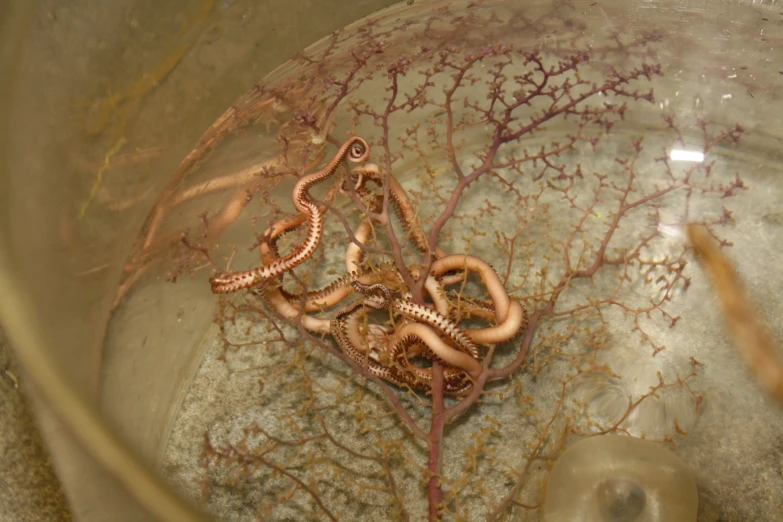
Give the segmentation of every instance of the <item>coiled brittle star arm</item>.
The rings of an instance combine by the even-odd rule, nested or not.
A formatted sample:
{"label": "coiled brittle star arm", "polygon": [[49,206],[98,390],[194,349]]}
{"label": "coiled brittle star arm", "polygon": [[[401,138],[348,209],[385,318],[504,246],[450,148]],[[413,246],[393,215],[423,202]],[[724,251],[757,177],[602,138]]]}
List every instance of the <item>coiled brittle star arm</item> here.
{"label": "coiled brittle star arm", "polygon": [[[471,378],[481,373],[481,365],[470,354],[461,352],[447,344],[440,336],[444,333],[423,323],[413,323],[405,325],[395,335],[388,337],[385,332],[377,330],[371,331],[374,338],[372,343],[368,343],[360,331],[356,315],[363,307],[379,310],[393,307],[398,300],[394,299],[392,291],[382,284],[366,285],[354,281],[353,287],[364,296],[363,300],[338,312],[332,322],[332,334],[343,352],[371,374],[403,387],[428,391],[432,385],[431,371],[425,368],[418,368],[410,363],[408,349],[422,343],[437,357],[454,363],[454,367],[446,368],[444,392],[455,395],[461,395],[469,391],[472,385]],[[436,317],[432,321],[447,330],[442,323],[446,318]],[[376,346],[373,354],[370,346]],[[379,291],[379,297],[372,294]],[[379,342],[386,345],[378,347]]]}
{"label": "coiled brittle star arm", "polygon": [[359,137],[352,137],[342,145],[331,161],[322,169],[314,173],[302,177],[296,184],[293,191],[294,204],[299,211],[308,216],[308,232],[305,241],[291,253],[274,261],[270,264],[246,271],[225,273],[212,277],[210,281],[213,294],[229,293],[252,287],[261,282],[281,275],[306,261],[314,252],[319,243],[323,233],[324,220],[322,211],[317,204],[310,199],[308,191],[312,186],[325,180],[332,176],[343,159],[358,163],[366,160],[369,155],[369,146],[365,140]]}
{"label": "coiled brittle star arm", "polygon": [[465,270],[478,272],[493,302],[497,326],[477,329],[468,329],[464,332],[473,342],[483,344],[501,343],[507,341],[517,335],[526,324],[526,314],[519,301],[510,298],[493,268],[487,263],[480,259],[467,255],[451,255],[437,260],[432,264],[430,272],[434,277],[456,270]]}

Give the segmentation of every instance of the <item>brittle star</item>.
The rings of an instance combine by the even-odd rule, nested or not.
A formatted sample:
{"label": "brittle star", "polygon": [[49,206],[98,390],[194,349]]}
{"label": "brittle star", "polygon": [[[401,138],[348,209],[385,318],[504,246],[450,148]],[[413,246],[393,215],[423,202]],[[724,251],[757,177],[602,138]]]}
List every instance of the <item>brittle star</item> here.
{"label": "brittle star", "polygon": [[[294,186],[292,198],[300,214],[277,222],[265,232],[266,241],[261,247],[262,266],[251,270],[221,274],[210,279],[213,293],[228,293],[247,288],[261,288],[264,299],[284,318],[301,321],[302,326],[310,331],[331,334],[342,351],[368,373],[397,385],[419,390],[429,390],[432,385],[432,369],[413,365],[412,358],[423,358],[437,361],[444,365],[444,393],[464,396],[483,370],[478,344],[490,345],[508,341],[522,330],[527,322],[521,303],[509,297],[496,273],[486,262],[472,256],[448,254],[440,248],[430,249],[408,196],[393,176],[382,176],[377,165],[369,164],[352,170],[353,189],[362,199],[371,201],[365,211],[380,213],[383,199],[369,193],[365,182],[371,181],[380,187],[388,183],[391,203],[417,248],[424,253],[431,252],[435,259],[422,285],[433,305],[415,303],[398,270],[390,263],[362,266],[364,251],[359,245],[367,244],[372,226],[365,215],[344,255],[347,274],[325,288],[299,295],[289,293],[270,284],[303,263],[313,255],[323,235],[325,207],[311,200],[308,192],[311,187],[331,177],[344,158],[354,162],[364,161],[369,155],[369,146],[363,138],[353,137],[344,143],[330,162],[317,172],[302,177]],[[468,271],[478,273],[487,288],[491,302],[460,298],[461,318],[481,318],[493,321],[496,325],[482,328],[462,329],[454,312],[458,307],[448,298],[444,285],[462,282]],[[288,255],[280,258],[276,242],[280,236],[297,228],[306,222],[309,226],[305,240]],[[388,310],[400,320],[392,327],[376,324],[365,324],[367,313],[372,310]],[[330,320],[307,314],[336,306],[352,293],[360,293],[361,299],[335,313]]]}

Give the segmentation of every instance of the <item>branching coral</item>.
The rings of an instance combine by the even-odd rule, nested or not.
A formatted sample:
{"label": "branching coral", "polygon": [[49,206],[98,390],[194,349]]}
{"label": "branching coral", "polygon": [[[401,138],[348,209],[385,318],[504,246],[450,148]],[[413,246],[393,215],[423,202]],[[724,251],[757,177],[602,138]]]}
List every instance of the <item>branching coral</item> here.
{"label": "branching coral", "polygon": [[[297,58],[298,75],[252,90],[253,114],[240,115],[243,100],[220,121],[236,121],[234,128],[216,124],[184,165],[148,222],[131,275],[161,237],[162,216],[196,192],[234,185],[246,187],[221,209],[203,215],[200,232],[189,231],[176,240],[178,251],[171,278],[212,269],[212,291],[221,294],[217,317],[226,363],[238,354],[255,350],[274,362],[258,372],[259,401],[274,413],[244,425],[232,434],[216,427],[204,436],[203,455],[205,499],[221,488],[256,486],[253,508],[260,518],[415,518],[425,508],[430,519],[495,520],[537,508],[550,463],[574,434],[639,433],[633,415],[671,390],[694,411],[704,398],[692,385],[701,370],[700,362],[684,355],[674,370],[652,372],[652,382],[610,415],[590,409],[588,402],[605,388],[592,385],[621,379],[612,369],[610,353],[620,344],[636,359],[653,360],[667,348],[661,332],[680,321],[670,304],[689,287],[686,246],[676,237],[681,226],[695,220],[715,239],[731,214],[721,203],[745,188],[741,179],[705,162],[682,167],[668,159],[667,147],[689,134],[681,117],[656,115],[661,135],[642,137],[624,123],[632,115],[650,118],[654,84],[664,72],[659,64],[646,62],[660,36],[648,33],[626,43],[616,34],[594,52],[579,51],[579,28],[546,14],[542,22],[519,16],[512,22],[480,4],[463,9],[444,8],[422,22],[382,18],[336,34]],[[185,173],[222,139],[255,121],[287,121],[277,127],[277,152],[252,172],[185,187]],[[696,137],[705,156],[737,143],[744,130],[695,120]],[[518,46],[510,40],[514,24],[545,32],[557,24],[564,38],[555,45]],[[256,231],[248,242],[251,255],[216,241],[232,222]],[[678,418],[665,420],[657,437],[667,441],[690,428]],[[245,220],[247,204],[258,199],[265,213]],[[545,401],[534,399],[533,386],[546,388]],[[505,34],[507,44],[482,35]],[[696,205],[715,211],[693,215]],[[347,169],[345,157],[362,165]]]}

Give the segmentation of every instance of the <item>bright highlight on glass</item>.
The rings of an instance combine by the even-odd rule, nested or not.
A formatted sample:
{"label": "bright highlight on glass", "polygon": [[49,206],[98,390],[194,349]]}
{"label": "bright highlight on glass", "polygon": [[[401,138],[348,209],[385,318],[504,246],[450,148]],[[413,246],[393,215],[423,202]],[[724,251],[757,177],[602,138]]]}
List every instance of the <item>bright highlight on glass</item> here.
{"label": "bright highlight on glass", "polygon": [[702,162],[704,159],[704,154],[701,152],[681,150],[682,149],[673,149],[670,153],[670,159],[673,161],[679,161]]}

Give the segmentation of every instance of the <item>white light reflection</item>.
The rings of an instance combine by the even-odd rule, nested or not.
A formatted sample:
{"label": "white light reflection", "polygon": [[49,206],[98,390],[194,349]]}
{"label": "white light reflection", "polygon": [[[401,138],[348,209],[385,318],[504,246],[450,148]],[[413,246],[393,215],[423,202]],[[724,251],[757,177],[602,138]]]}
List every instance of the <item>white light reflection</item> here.
{"label": "white light reflection", "polygon": [[678,241],[684,240],[685,236],[683,230],[684,229],[680,226],[660,223],[658,225],[658,230],[664,238],[669,240]]}
{"label": "white light reflection", "polygon": [[700,162],[704,161],[704,155],[702,152],[682,150],[680,149],[672,149],[670,153],[670,160],[675,161],[681,161]]}

